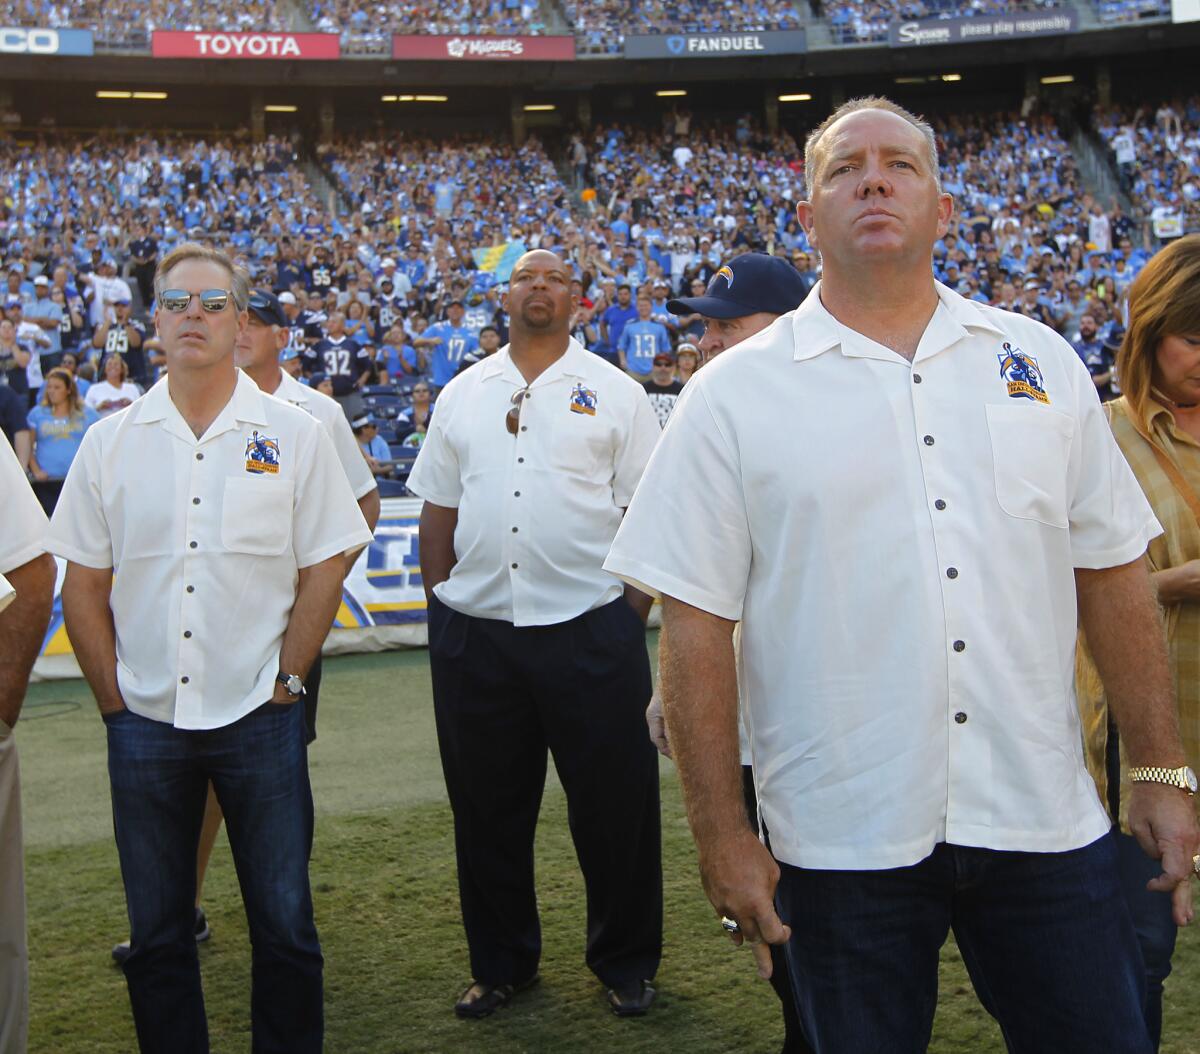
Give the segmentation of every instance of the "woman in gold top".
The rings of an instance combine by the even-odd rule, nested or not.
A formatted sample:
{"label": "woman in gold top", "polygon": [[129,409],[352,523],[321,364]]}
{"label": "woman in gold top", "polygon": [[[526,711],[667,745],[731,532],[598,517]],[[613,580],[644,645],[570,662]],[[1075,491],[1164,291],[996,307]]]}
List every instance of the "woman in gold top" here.
{"label": "woman in gold top", "polygon": [[[1115,438],[1135,473],[1165,533],[1150,542],[1147,557],[1164,616],[1184,747],[1191,767],[1200,766],[1200,236],[1189,236],[1171,244],[1152,258],[1128,290],[1129,323],[1117,360],[1117,373],[1125,396],[1106,405]],[[1122,879],[1143,953],[1147,974],[1146,1019],[1156,1047],[1162,1035],[1162,983],[1170,971],[1176,936],[1170,894],[1147,891],[1145,884],[1161,870],[1129,833],[1127,806],[1129,786],[1127,758],[1108,714],[1102,688],[1085,644],[1081,641],[1078,686],[1087,742],[1089,767],[1112,817],[1120,824],[1120,860]]]}

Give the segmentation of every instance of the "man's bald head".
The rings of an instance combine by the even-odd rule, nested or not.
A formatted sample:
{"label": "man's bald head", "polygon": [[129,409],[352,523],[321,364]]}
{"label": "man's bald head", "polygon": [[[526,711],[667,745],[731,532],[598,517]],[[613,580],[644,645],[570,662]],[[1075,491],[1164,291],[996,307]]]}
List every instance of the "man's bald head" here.
{"label": "man's bald head", "polygon": [[571,319],[575,305],[571,292],[572,271],[569,265],[554,253],[541,249],[528,252],[519,259],[513,269],[509,284],[508,307],[515,335],[549,335],[561,332],[564,337],[569,333]]}

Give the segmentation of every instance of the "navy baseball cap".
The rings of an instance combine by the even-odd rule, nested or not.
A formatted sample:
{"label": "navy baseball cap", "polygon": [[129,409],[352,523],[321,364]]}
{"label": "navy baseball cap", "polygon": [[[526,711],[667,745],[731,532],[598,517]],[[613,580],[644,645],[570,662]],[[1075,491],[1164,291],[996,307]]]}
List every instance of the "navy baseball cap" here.
{"label": "navy baseball cap", "polygon": [[248,309],[261,321],[269,325],[288,326],[289,322],[278,299],[272,293],[254,288],[249,295]]}
{"label": "navy baseball cap", "polygon": [[672,299],[667,302],[667,311],[679,315],[698,313],[710,318],[733,319],[760,312],[781,315],[798,307],[808,293],[805,281],[789,260],[783,257],[751,252],[735,257],[722,266],[710,281],[704,296]]}

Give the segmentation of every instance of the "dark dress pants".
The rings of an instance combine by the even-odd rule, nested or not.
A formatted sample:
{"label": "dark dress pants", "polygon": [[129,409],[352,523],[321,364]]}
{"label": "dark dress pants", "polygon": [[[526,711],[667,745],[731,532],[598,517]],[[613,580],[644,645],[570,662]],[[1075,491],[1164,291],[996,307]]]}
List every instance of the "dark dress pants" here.
{"label": "dark dress pants", "polygon": [[542,944],[534,881],[534,837],[550,750],[567,797],[569,826],[587,887],[587,965],[609,988],[655,975],[662,954],[662,883],[657,755],[645,731],[644,712],[652,691],[644,625],[623,597],[562,624],[518,628],[507,622],[471,617],[450,609],[435,597],[429,606],[429,647],[440,754],[454,819],[460,897],[474,980],[488,984],[514,984],[537,972]]}

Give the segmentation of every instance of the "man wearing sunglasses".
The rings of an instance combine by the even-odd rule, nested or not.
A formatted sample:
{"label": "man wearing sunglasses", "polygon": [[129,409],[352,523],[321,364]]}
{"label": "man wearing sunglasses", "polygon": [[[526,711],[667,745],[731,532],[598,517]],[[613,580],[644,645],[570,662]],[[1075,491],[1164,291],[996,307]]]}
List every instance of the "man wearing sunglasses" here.
{"label": "man wearing sunglasses", "polygon": [[[378,486],[359,449],[344,412],[337,401],[301,383],[281,367],[281,355],[288,354],[289,324],[279,297],[256,288],[249,293],[247,325],[236,338],[234,362],[264,392],[298,407],[316,419],[328,434],[369,529],[373,532],[381,510]],[[207,865],[224,816],[210,783],[197,857],[197,939],[208,939],[208,928],[200,904]],[[306,674],[303,698],[306,745],[316,740],[316,719],[322,670],[321,656],[319,652]],[[113,959],[122,964],[130,953],[130,941],[125,941],[113,947]],[[346,568],[348,573],[362,548],[347,553]]]}
{"label": "man wearing sunglasses", "polygon": [[569,801],[572,833],[588,890],[587,964],[607,987],[610,1006],[621,1017],[644,1014],[654,999],[653,979],[660,959],[662,908],[657,760],[641,721],[651,690],[644,629],[649,599],[603,572],[600,567],[660,431],[642,386],[568,337],[573,309],[570,268],[555,254],[537,249],[519,258],[507,299],[512,342],[452,380],[443,391],[407,486],[425,500],[420,519],[421,568],[428,601],[429,649],[441,759],[454,816],[460,894],[474,979],[454,1007],[460,1018],[484,1018],[536,980],[541,946],[533,870],[533,842],[550,749]]}
{"label": "man wearing sunglasses", "polygon": [[196,850],[210,781],[224,814],[243,893],[253,950],[252,1043],[255,1050],[317,1054],[323,1035],[322,957],[313,918],[308,872],[313,820],[302,706],[304,680],[338,609],[347,554],[372,539],[328,435],[307,412],[264,395],[234,364],[235,341],[247,324],[247,280],[221,252],[186,242],[164,257],[156,274],[156,325],[169,374],[134,404],[90,429],[65,482],[48,547],[69,562],[62,593],[66,624],[106,725],[114,823],[130,922],[131,950],[124,967],[141,1052],[203,1054],[208,1044],[195,935]]}

